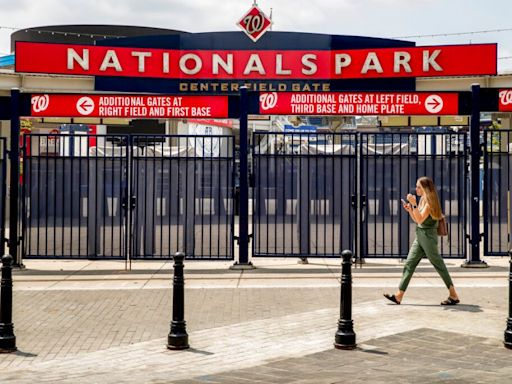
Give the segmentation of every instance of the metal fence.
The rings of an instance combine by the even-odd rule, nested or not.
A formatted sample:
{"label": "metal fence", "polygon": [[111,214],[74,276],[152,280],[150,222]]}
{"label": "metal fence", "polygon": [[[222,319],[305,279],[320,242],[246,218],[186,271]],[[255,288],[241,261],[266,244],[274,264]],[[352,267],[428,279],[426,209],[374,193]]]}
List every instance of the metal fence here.
{"label": "metal fence", "polygon": [[401,200],[409,193],[415,194],[416,180],[422,176],[430,176],[437,186],[442,210],[448,221],[449,235],[446,240],[440,238],[440,250],[443,257],[462,258],[466,257],[466,227],[467,193],[466,189],[467,171],[467,135],[463,133],[361,133],[360,143],[360,178],[361,214],[360,257],[406,257],[414,235],[415,225],[401,206]]}
{"label": "metal fence", "polygon": [[22,254],[24,258],[170,259],[176,251],[184,251],[190,259],[233,259],[233,200],[234,138],[230,136],[210,136],[206,137],[149,135],[139,136],[117,135],[52,135],[30,134],[25,136],[23,151],[22,194],[22,227],[23,239]]}
{"label": "metal fence", "polygon": [[233,191],[234,183],[234,136],[163,136],[145,135],[132,137],[133,142],[140,149],[133,152],[131,168],[133,176],[131,181],[133,208],[131,223],[133,234],[131,244],[131,257],[148,259],[167,258],[179,250],[196,259],[233,259],[234,213]]}
{"label": "metal fence", "polygon": [[22,183],[22,209],[23,215],[22,232],[23,238],[22,255],[26,258],[99,258],[106,259],[127,258],[127,223],[126,204],[128,193],[127,187],[128,147],[117,144],[128,142],[128,136],[84,135],[53,135],[29,134],[24,136]]}
{"label": "metal fence", "polygon": [[252,155],[253,159],[253,256],[266,256],[339,257],[343,249],[353,249],[356,230],[355,222],[356,160],[355,150],[357,141],[355,134],[291,133],[257,133],[253,135]]}
{"label": "metal fence", "polygon": [[483,198],[484,234],[484,253],[488,255],[504,256],[512,247],[511,243],[512,233],[511,219],[512,199],[512,130],[503,130],[484,130],[483,135]]}
{"label": "metal fence", "polygon": [[[166,259],[177,251],[184,251],[190,259],[234,259],[235,216],[235,140],[233,136],[97,135],[55,135],[29,134],[24,137],[21,173],[22,237],[22,256],[28,258]],[[441,252],[444,257],[465,258],[467,249],[468,205],[468,135],[464,133],[355,133],[257,132],[252,136],[252,196],[253,256],[338,257],[342,249],[354,249],[358,257],[406,257],[414,232],[414,224],[401,208],[400,199],[413,192],[416,179],[424,175],[432,177],[438,188],[443,211],[449,222],[449,236],[441,241]],[[486,255],[505,255],[510,246],[510,222],[512,170],[512,130],[486,130],[483,135],[483,215],[484,251]],[[0,140],[0,215],[4,219],[6,210],[6,139]],[[5,219],[0,229],[5,240]]]}

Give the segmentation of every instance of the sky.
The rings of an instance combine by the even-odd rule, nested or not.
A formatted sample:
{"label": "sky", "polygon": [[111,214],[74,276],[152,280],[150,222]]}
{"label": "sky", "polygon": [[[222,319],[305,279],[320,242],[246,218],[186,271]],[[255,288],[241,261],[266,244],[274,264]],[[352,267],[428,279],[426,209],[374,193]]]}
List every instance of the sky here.
{"label": "sky", "polygon": [[[272,11],[273,31],[305,32],[390,38],[399,38],[416,42],[417,46],[486,43],[498,43],[498,73],[512,73],[512,0],[312,0],[258,0],[257,4],[268,16]],[[90,0],[86,1],[68,0],[0,0],[0,55],[10,53],[10,34],[18,29],[52,25],[75,24],[107,24],[158,27],[194,32],[237,31],[236,23],[253,4],[254,0],[107,0]]]}

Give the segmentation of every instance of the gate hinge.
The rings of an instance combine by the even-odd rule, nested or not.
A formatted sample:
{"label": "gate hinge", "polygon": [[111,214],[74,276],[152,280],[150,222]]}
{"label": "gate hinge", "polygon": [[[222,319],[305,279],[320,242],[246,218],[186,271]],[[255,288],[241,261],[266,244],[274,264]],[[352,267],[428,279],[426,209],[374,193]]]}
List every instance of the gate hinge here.
{"label": "gate hinge", "polygon": [[363,266],[364,263],[365,265],[365,260],[364,258],[360,258],[358,255],[354,255],[353,258],[353,262],[354,268],[357,268],[358,264],[361,270]]}
{"label": "gate hinge", "polygon": [[[239,242],[240,238],[241,237],[234,235],[236,236],[233,236],[234,239],[237,243],[239,246],[240,240]],[[253,238],[253,234],[251,233],[252,234],[248,234],[248,241],[249,239],[248,243],[250,243],[251,239]]]}
{"label": "gate hinge", "polygon": [[136,200],[137,200],[136,196],[129,196],[131,197],[127,197],[123,198],[121,206],[122,209],[127,209],[128,207],[128,200],[130,201],[129,206],[132,211],[135,207],[136,209]]}

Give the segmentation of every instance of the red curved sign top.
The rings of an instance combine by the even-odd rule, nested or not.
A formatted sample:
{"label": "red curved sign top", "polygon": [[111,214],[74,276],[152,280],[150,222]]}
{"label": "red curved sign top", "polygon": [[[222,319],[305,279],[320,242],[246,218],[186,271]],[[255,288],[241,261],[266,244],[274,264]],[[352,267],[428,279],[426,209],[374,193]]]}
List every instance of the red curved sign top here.
{"label": "red curved sign top", "polygon": [[101,76],[159,78],[174,79],[260,80],[265,79],[288,80],[328,80],[453,76],[492,75],[497,74],[497,44],[487,44],[363,49],[333,50],[187,50],[102,46],[95,46],[16,42],[15,67],[16,72]]}

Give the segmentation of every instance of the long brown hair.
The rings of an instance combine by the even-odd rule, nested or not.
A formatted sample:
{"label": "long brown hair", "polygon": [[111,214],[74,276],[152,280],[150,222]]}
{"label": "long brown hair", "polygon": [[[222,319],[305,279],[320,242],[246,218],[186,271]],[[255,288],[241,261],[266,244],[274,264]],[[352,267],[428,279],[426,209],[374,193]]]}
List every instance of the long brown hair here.
{"label": "long brown hair", "polygon": [[434,220],[438,220],[442,218],[442,212],[436,186],[431,178],[425,176],[418,179],[418,181],[422,188],[424,192],[424,196],[426,200],[430,207],[430,214]]}

